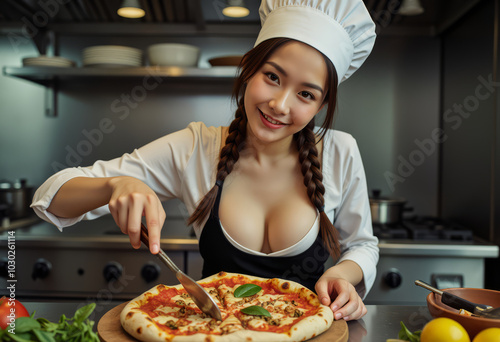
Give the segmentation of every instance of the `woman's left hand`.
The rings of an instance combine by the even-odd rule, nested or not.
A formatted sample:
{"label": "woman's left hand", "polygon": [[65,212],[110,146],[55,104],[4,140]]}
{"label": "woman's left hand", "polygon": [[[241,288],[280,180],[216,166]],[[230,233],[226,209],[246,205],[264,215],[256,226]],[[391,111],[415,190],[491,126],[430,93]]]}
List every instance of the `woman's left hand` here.
{"label": "woman's left hand", "polygon": [[318,281],[315,286],[316,292],[321,303],[330,307],[333,312],[335,320],[343,319],[346,320],[357,320],[366,314],[367,310],[361,298],[351,283],[344,279],[329,275],[326,272]]}

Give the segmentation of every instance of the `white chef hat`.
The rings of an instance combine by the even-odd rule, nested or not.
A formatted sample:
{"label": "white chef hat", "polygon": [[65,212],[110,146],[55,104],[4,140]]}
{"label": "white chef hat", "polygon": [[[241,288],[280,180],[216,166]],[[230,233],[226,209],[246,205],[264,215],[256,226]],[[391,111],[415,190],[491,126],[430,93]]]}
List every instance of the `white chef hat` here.
{"label": "white chef hat", "polygon": [[339,83],[347,79],[361,66],[372,50],[375,39],[375,25],[362,0],[262,0],[259,11],[262,27],[257,39],[255,46],[268,39],[280,37],[291,38],[310,45],[328,57],[334,65],[337,72]]}

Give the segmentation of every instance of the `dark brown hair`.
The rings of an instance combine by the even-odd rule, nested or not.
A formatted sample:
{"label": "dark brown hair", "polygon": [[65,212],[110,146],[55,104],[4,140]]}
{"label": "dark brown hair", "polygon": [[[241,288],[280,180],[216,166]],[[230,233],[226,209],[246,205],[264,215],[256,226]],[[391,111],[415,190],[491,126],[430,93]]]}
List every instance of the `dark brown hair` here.
{"label": "dark brown hair", "polygon": [[[246,84],[250,79],[270,57],[276,49],[294,40],[286,38],[275,38],[264,41],[245,54],[239,66],[240,74],[235,83],[233,91],[233,97],[238,105],[235,114],[235,118],[230,124],[225,146],[221,149],[216,178],[216,183],[212,188],[203,198],[194,212],[188,220],[188,225],[196,222],[201,223],[213,209],[217,196],[219,185],[231,173],[245,142],[247,119],[244,107],[244,95]],[[340,256],[340,248],[338,240],[338,233],[324,212],[324,197],[325,189],[322,183],[323,176],[316,146],[316,135],[313,130],[315,126],[314,117],[302,130],[294,134],[293,139],[297,146],[303,176],[308,195],[312,203],[320,212],[320,231],[324,245],[335,259]],[[324,102],[328,105],[325,119],[321,127],[319,134],[321,140],[333,123],[337,97],[337,86],[338,80],[336,71],[332,63],[327,57],[323,56],[328,69],[327,88],[328,89]]]}

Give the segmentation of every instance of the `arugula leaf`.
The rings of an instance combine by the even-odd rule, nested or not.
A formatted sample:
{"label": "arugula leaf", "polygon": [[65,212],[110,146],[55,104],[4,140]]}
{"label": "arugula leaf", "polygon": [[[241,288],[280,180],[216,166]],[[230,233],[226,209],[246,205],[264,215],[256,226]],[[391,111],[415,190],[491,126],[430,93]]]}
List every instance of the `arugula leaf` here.
{"label": "arugula leaf", "polygon": [[401,328],[400,332],[399,330],[398,338],[402,340],[413,342],[420,342],[420,335],[421,331],[417,331],[413,333],[406,327],[402,321],[400,322]]}
{"label": "arugula leaf", "polygon": [[234,296],[237,298],[248,297],[258,293],[262,288],[260,286],[253,284],[244,284],[240,286],[234,291]]}
{"label": "arugula leaf", "polygon": [[80,323],[87,319],[93,311],[95,309],[96,305],[95,303],[91,303],[81,308],[76,311],[73,319],[74,321]]}
{"label": "arugula leaf", "polygon": [[40,324],[41,325],[41,329],[48,332],[57,330],[59,328],[59,324],[51,322],[44,318],[38,318],[37,320]]}
{"label": "arugula leaf", "polygon": [[254,315],[263,316],[272,317],[270,313],[265,309],[260,306],[254,305],[253,305],[240,310],[242,312],[249,315]]}
{"label": "arugula leaf", "polygon": [[92,303],[77,310],[73,318],[67,318],[63,313],[58,322],[51,322],[44,318],[35,319],[33,314],[29,317],[23,317],[17,318],[15,322],[16,326],[15,334],[10,333],[7,329],[0,329],[0,341],[13,342],[96,342],[100,342],[99,338],[93,330],[94,322],[89,320],[88,318],[94,309],[96,305]]}

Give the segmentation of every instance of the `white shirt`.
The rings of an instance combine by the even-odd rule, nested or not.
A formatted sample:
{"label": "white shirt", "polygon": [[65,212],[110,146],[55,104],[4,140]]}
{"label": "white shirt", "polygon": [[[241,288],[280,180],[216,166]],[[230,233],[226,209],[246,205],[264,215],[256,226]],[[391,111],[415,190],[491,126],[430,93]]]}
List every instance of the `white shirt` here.
{"label": "white shirt", "polygon": [[[60,187],[69,180],[76,177],[110,177],[128,175],[143,181],[156,193],[161,201],[178,198],[186,205],[189,215],[193,213],[198,202],[215,184],[216,172],[222,137],[222,127],[207,127],[203,122],[193,122],[185,129],[162,137],[130,153],[109,161],[98,161],[91,166],[65,169],[50,177],[35,193],[32,208],[43,219],[54,224],[61,230],[84,219],[93,219],[109,213],[107,204],[76,218],[59,218],[46,210]],[[373,284],[376,274],[376,265],[378,261],[378,239],[373,236],[366,180],[360,154],[354,138],[349,134],[329,129],[323,141],[322,165],[323,183],[325,187],[325,212],[340,234],[341,256],[339,261],[351,260],[358,264],[363,272],[363,280],[356,288],[361,297],[365,296]],[[198,239],[205,223],[192,225]]]}

